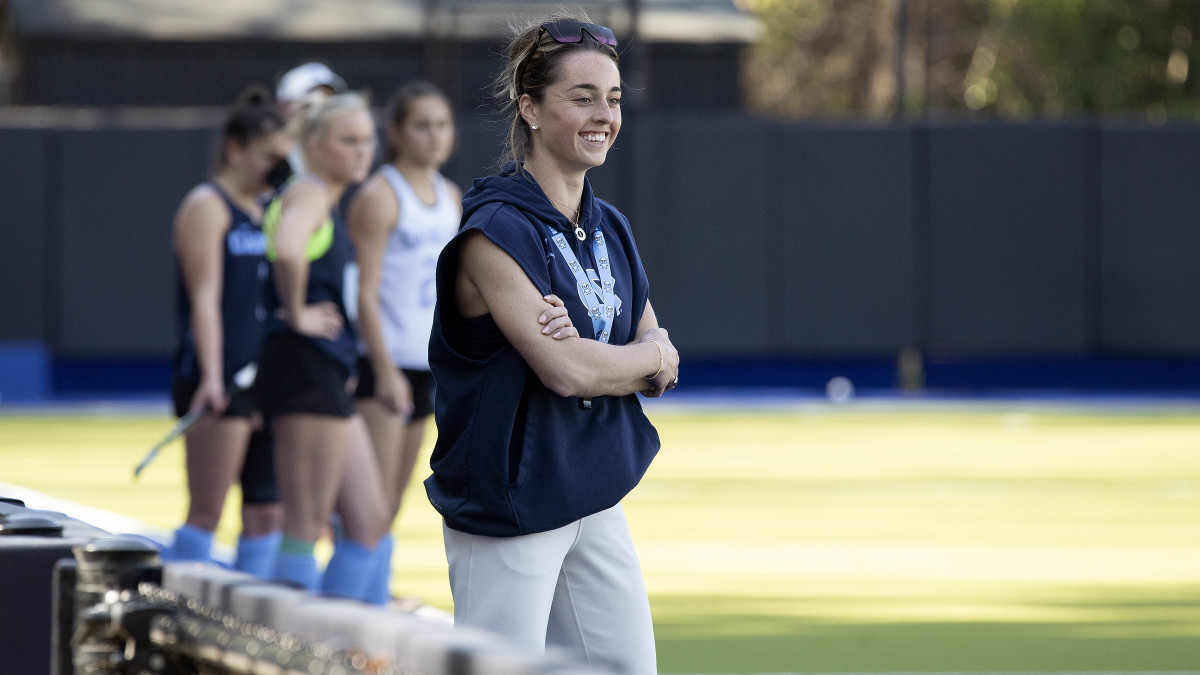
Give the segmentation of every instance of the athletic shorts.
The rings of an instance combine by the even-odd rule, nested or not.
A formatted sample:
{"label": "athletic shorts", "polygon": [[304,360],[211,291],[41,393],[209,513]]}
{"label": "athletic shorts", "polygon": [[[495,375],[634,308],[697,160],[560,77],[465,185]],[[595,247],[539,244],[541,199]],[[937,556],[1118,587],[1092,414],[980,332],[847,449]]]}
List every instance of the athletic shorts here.
{"label": "athletic shorts", "polygon": [[[433,414],[433,383],[430,371],[402,368],[397,368],[409,381],[412,391],[414,410],[409,420],[417,420]],[[375,378],[373,369],[368,359],[361,357],[358,363],[359,379],[355,395],[355,399],[368,399],[375,397]]]}
{"label": "athletic shorts", "polygon": [[[199,386],[199,378],[174,376],[171,385],[171,393],[175,416],[182,417],[188,412],[193,397]],[[258,407],[254,395],[251,391],[242,390],[230,397],[229,403],[221,418],[250,418]]]}
{"label": "athletic shorts", "polygon": [[[280,498],[275,472],[273,438],[267,429],[257,429],[251,433],[239,480],[244,504],[263,504],[279,502]],[[172,398],[176,416],[181,417],[188,411],[193,396],[199,385],[198,379],[176,377],[172,383]],[[243,390],[230,397],[230,402],[223,414],[221,419],[240,418],[250,418],[257,409],[257,401],[253,390]]]}
{"label": "athletic shorts", "polygon": [[350,375],[342,365],[305,337],[291,333],[275,333],[268,336],[260,356],[255,388],[262,411],[267,418],[290,414],[306,414],[325,415],[345,418],[354,415],[355,409],[349,387]]}

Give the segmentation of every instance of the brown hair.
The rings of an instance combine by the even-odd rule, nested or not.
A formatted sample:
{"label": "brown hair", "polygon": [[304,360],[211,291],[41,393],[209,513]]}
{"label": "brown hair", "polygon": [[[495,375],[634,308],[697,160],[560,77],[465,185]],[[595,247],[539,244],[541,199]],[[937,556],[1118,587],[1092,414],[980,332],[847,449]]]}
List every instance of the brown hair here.
{"label": "brown hair", "polygon": [[251,85],[241,92],[236,102],[231,106],[222,129],[215,160],[216,170],[224,169],[229,164],[226,152],[228,142],[233,141],[242,147],[284,128],[285,124],[282,114],[268,89],[261,85]]}
{"label": "brown hair", "polygon": [[[395,128],[402,127],[411,111],[414,102],[424,97],[437,97],[447,103],[447,107],[451,109],[451,121],[453,125],[453,111],[448,98],[440,88],[428,81],[416,80],[403,85],[392,94],[387,103],[387,119],[390,125]],[[388,142],[385,152],[385,161],[390,162],[394,161],[398,155],[397,149]]]}
{"label": "brown hair", "polygon": [[619,55],[614,47],[597,41],[585,30],[579,43],[559,43],[541,29],[542,24],[563,21],[591,22],[582,11],[577,16],[562,14],[534,19],[522,24],[509,26],[512,33],[505,54],[505,67],[495,80],[494,92],[504,115],[508,117],[509,129],[500,165],[513,161],[520,165],[527,157],[532,148],[532,132],[520,113],[519,101],[522,94],[527,94],[535,102],[542,102],[546,88],[558,80],[559,66],[564,56],[581,51],[593,51],[607,56],[619,65]]}

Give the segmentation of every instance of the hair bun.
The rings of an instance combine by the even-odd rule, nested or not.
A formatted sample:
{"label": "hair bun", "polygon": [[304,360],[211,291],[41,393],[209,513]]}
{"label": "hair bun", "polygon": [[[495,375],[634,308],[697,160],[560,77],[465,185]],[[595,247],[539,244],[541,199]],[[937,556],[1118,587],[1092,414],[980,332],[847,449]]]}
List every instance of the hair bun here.
{"label": "hair bun", "polygon": [[270,105],[275,102],[271,93],[265,86],[258,84],[252,84],[243,89],[239,95],[234,105],[237,108],[244,108],[248,107]]}

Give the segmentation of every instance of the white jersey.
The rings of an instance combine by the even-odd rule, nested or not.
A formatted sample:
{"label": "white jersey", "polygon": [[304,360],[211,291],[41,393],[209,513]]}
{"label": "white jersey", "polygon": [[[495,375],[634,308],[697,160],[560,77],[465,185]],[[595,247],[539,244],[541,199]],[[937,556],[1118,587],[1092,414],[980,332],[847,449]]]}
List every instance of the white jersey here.
{"label": "white jersey", "polygon": [[459,204],[453,201],[445,178],[437,173],[434,177],[436,203],[431,206],[423,202],[400,172],[392,164],[385,164],[379,170],[394,191],[399,205],[397,222],[387,240],[383,255],[379,297],[381,326],[384,340],[393,363],[402,368],[428,370],[428,344],[432,328],[436,296],[435,275],[437,259],[444,247],[457,233],[461,209]]}

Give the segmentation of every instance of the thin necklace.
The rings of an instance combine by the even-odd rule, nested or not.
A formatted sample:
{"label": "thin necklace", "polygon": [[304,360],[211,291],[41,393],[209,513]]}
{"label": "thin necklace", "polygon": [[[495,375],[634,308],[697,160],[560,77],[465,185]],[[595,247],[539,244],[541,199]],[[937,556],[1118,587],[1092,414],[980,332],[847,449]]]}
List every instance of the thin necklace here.
{"label": "thin necklace", "polygon": [[[581,208],[568,209],[558,202],[543,188],[543,192],[552,203],[560,212],[569,210],[574,216],[568,219],[574,226],[574,235],[580,241],[585,241],[587,236],[583,229],[579,226],[579,221],[581,213]],[[526,168],[525,169],[534,180],[541,185],[536,176]]]}
{"label": "thin necklace", "polygon": [[[570,211],[574,214],[570,218],[572,224],[578,224],[580,209],[576,208]],[[564,211],[568,209],[548,194],[547,195],[548,199],[559,209]]]}
{"label": "thin necklace", "polygon": [[[573,217],[569,219],[574,226],[574,234],[579,241],[584,241],[586,238],[586,234],[579,224],[580,210],[579,208],[572,209]],[[567,210],[562,204],[557,201],[547,193],[546,196],[560,211]]]}

